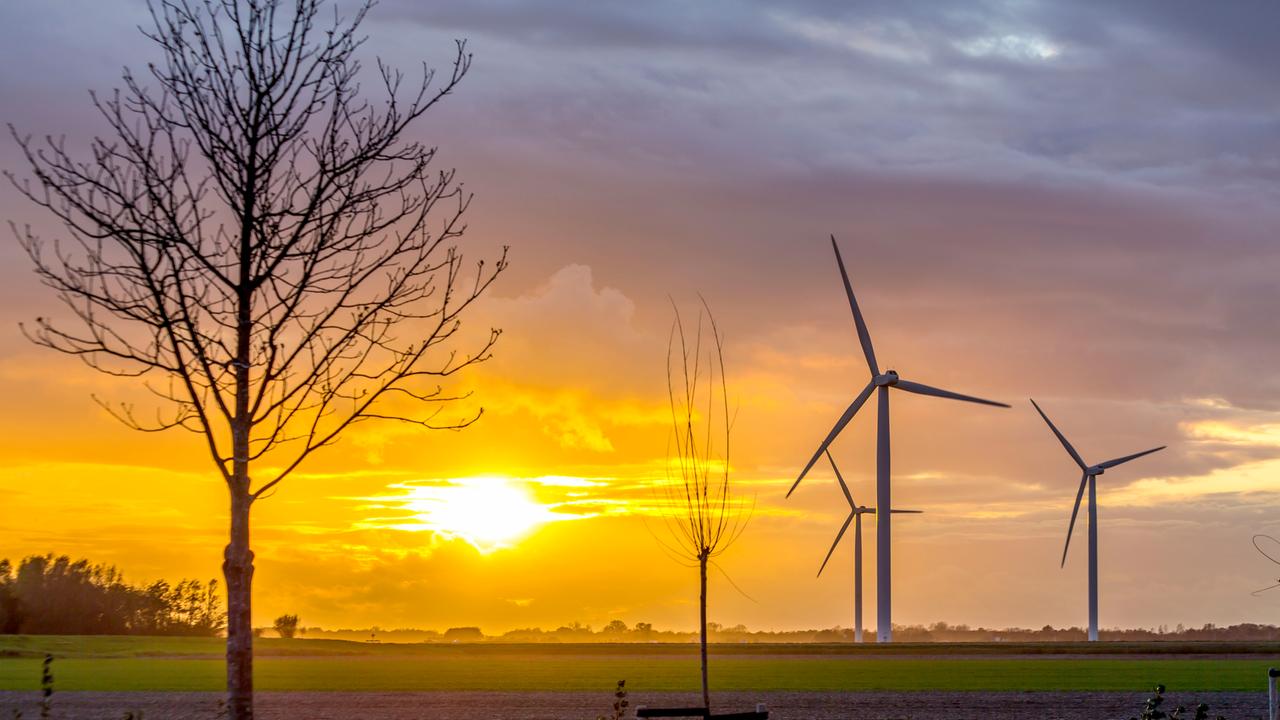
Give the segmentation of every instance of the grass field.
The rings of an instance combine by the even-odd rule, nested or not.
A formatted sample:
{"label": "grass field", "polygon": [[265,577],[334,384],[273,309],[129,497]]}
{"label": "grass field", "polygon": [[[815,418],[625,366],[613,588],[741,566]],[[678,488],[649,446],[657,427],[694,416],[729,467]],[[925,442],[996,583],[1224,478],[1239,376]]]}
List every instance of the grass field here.
{"label": "grass field", "polygon": [[[715,645],[710,676],[715,689],[769,691],[896,690],[985,690],[1144,691],[1158,682],[1186,691],[1263,691],[1267,667],[1280,664],[1280,644],[1155,643],[1115,645],[900,645],[888,647],[837,645]],[[625,678],[633,691],[688,691],[698,688],[696,647],[689,645],[394,645],[325,640],[263,640],[259,641],[255,675],[258,689],[301,691],[399,691],[494,690],[609,691],[617,680]],[[37,690],[43,653],[54,653],[56,686],[60,690],[220,690],[224,683],[221,640],[193,638],[76,637],[0,636],[0,690]]]}

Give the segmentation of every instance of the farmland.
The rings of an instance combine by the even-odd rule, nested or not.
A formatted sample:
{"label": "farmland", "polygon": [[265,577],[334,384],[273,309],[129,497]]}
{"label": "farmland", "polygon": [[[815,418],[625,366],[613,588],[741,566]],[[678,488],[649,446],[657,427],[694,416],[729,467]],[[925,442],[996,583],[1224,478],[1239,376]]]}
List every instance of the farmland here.
{"label": "farmland", "polygon": [[[1165,643],[1084,645],[1080,644],[868,645],[713,645],[711,680],[714,690],[791,692],[864,691],[1143,691],[1160,682],[1183,691],[1262,691],[1267,667],[1280,664],[1280,645],[1273,643]],[[602,644],[585,645],[423,644],[372,644],[339,640],[260,640],[255,683],[263,691],[406,691],[607,692],[622,678],[634,692],[685,692],[698,688],[696,648],[690,645]],[[0,690],[33,690],[39,686],[39,663],[46,652],[54,654],[56,683],[59,691],[218,691],[225,681],[220,640],[193,638],[65,637],[14,636],[0,639]]]}

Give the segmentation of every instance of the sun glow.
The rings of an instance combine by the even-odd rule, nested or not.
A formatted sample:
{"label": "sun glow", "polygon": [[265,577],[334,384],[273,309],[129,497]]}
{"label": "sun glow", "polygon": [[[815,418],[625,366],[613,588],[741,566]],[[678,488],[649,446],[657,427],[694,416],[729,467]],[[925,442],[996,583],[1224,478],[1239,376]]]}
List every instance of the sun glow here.
{"label": "sun glow", "polygon": [[413,513],[413,522],[393,525],[397,529],[434,532],[448,538],[462,539],[484,554],[509,547],[545,523],[575,517],[556,512],[533,497],[526,484],[505,477],[473,477],[452,479],[443,484],[422,485],[406,484],[395,486],[405,491],[404,495],[389,499],[396,507]]}

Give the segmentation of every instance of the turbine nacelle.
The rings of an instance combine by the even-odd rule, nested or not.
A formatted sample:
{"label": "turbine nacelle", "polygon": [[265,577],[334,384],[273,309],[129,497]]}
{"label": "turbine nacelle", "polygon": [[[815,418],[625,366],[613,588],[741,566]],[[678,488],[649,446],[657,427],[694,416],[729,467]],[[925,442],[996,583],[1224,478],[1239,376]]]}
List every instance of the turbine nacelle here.
{"label": "turbine nacelle", "polygon": [[884,373],[875,376],[872,381],[873,385],[877,387],[892,386],[897,385],[900,379],[899,374],[894,370],[890,369]]}
{"label": "turbine nacelle", "polygon": [[1086,469],[1086,474],[1093,476],[1097,476],[1105,473],[1105,468],[1096,465]]}

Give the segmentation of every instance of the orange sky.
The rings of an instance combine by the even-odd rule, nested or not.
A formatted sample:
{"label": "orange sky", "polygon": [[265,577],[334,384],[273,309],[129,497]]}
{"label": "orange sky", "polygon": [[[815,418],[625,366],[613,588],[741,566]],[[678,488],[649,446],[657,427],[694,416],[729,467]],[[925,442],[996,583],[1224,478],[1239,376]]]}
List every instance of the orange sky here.
{"label": "orange sky", "polygon": [[[788,500],[782,496],[816,444],[866,379],[826,234],[839,235],[882,363],[922,382],[1013,403],[1006,411],[899,394],[893,404],[895,502],[927,512],[895,523],[895,622],[1042,627],[1085,623],[1084,544],[1057,568],[1077,472],[1025,400],[1033,394],[1088,459],[1099,460],[1166,443],[1170,449],[1101,477],[1101,620],[1104,627],[1275,621],[1280,599],[1251,597],[1276,574],[1248,543],[1255,531],[1279,533],[1280,441],[1274,178],[1232,153],[1258,93],[1201,78],[1201,85],[1152,86],[1141,65],[1110,73],[1123,49],[1042,14],[1004,20],[1057,50],[982,59],[984,45],[943,42],[963,29],[923,24],[905,36],[883,17],[833,43],[852,21],[815,6],[810,17],[763,20],[751,13],[677,33],[680,9],[648,39],[609,38],[604,19],[566,7],[557,43],[458,7],[424,18],[407,3],[384,2],[370,27],[378,49],[402,64],[457,34],[472,37],[478,66],[465,85],[422,129],[477,193],[470,224],[471,253],[511,244],[513,268],[471,315],[478,328],[505,328],[494,359],[464,378],[486,415],[463,433],[362,425],[254,508],[256,622],[297,611],[305,625],[504,629],[621,620],[689,629],[696,621],[697,572],[672,562],[656,542],[652,484],[662,476],[668,417],[664,370],[671,296],[685,308],[705,293],[725,330],[730,393],[738,409],[732,477],[757,506],[749,527],[712,576],[711,620],[761,629],[852,625],[851,545],[842,548],[821,580],[813,576],[846,511],[828,470],[819,470]],[[132,580],[217,575],[226,524],[225,493],[194,436],[135,434],[112,421],[89,398],[139,399],[139,388],[25,343],[16,323],[56,307],[12,242],[0,246],[0,556],[56,551],[118,564]],[[92,133],[83,89],[111,87],[117,66],[149,58],[131,33],[137,16],[101,17],[31,5],[0,32],[6,119],[38,132]],[[864,410],[834,448],[857,500],[872,503],[872,413]],[[517,538],[467,515],[477,489],[505,500]],[[58,229],[4,188],[0,215],[56,235]],[[1183,39],[1226,70],[1248,62],[1213,37]],[[968,53],[964,72],[934,77],[949,53]],[[874,567],[868,561],[866,623],[874,622]],[[1207,97],[1239,122],[1197,114]],[[36,82],[23,50],[44,43]],[[102,29],[73,44],[74,29],[93,21]],[[1140,118],[1186,117],[1154,129]],[[867,526],[867,560],[874,557],[874,523]],[[1165,45],[1142,45],[1155,65]],[[10,143],[0,165],[19,169]]]}

